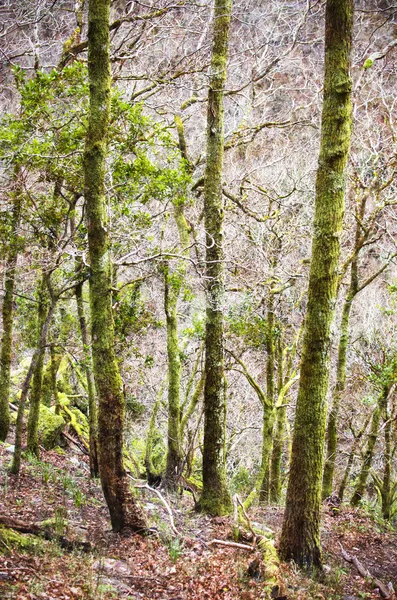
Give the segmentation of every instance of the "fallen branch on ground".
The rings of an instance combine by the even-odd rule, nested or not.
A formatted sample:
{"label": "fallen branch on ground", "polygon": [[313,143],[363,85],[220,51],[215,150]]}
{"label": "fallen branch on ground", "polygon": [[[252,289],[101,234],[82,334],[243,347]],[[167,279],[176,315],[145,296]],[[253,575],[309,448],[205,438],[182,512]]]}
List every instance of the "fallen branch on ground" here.
{"label": "fallen branch on ground", "polygon": [[162,495],[157,489],[153,488],[146,484],[142,485],[137,485],[134,487],[142,489],[146,489],[156,494],[165,507],[168,513],[170,521],[171,528],[175,535],[179,536],[181,534],[180,533],[175,526],[174,520],[171,508]]}
{"label": "fallen branch on ground", "polygon": [[347,563],[353,564],[356,568],[360,576],[367,580],[371,584],[373,588],[378,588],[380,594],[382,598],[386,600],[390,600],[395,598],[394,590],[392,585],[390,582],[387,586],[371,574],[363,565],[356,556],[352,556],[345,550],[340,542],[339,543],[341,550],[342,556]]}
{"label": "fallen branch on ground", "polygon": [[255,550],[254,546],[249,545],[235,542],[214,539],[207,542],[208,545],[220,545],[224,546],[237,548],[246,550],[253,551]]}
{"label": "fallen branch on ground", "polygon": [[92,551],[92,546],[89,542],[74,540],[70,540],[61,535],[51,532],[50,528],[44,523],[29,523],[9,517],[5,515],[0,515],[0,525],[2,525],[6,528],[14,530],[20,533],[41,536],[48,540],[55,540],[59,543],[61,547],[69,551],[76,550],[80,550],[86,552]]}

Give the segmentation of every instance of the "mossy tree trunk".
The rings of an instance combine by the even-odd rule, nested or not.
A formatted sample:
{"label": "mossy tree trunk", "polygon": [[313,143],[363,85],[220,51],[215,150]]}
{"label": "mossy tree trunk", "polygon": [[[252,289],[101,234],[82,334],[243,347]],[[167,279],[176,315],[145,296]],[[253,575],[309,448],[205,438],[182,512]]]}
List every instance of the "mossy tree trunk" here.
{"label": "mossy tree trunk", "polygon": [[275,324],[274,303],[274,295],[270,289],[267,307],[267,315],[266,362],[266,402],[264,406],[263,416],[262,441],[262,458],[260,471],[264,474],[259,486],[259,501],[265,503],[269,501],[270,493],[270,460],[273,444],[273,432],[275,417],[275,408],[274,404],[275,388],[274,374],[275,372],[275,349],[274,328]]}
{"label": "mossy tree trunk", "polygon": [[373,459],[376,442],[378,438],[383,405],[387,399],[390,389],[387,385],[380,396],[375,410],[372,416],[370,433],[368,437],[367,446],[356,486],[352,497],[350,503],[353,507],[357,507],[364,496],[367,481]]}
{"label": "mossy tree trunk", "polygon": [[55,408],[55,414],[59,415],[61,411],[61,407],[59,401],[59,397],[57,383],[57,374],[62,357],[61,355],[56,352],[56,348],[53,342],[50,347],[50,369],[51,391],[51,399]]}
{"label": "mossy tree trunk", "polygon": [[[83,346],[84,358],[84,370],[87,383],[88,404],[89,416],[89,428],[90,434],[89,445],[90,473],[93,478],[98,477],[99,473],[98,458],[98,427],[97,423],[98,417],[96,392],[92,366],[91,348],[87,323],[84,309],[83,292],[83,283],[81,282],[75,287],[75,293],[79,323],[80,333]],[[78,270],[80,270],[80,266],[77,266]]]}
{"label": "mossy tree trunk", "polygon": [[53,298],[40,332],[37,344],[33,354],[31,360],[21,391],[18,408],[15,437],[15,446],[11,471],[14,474],[18,475],[20,470],[22,445],[22,434],[24,413],[25,409],[27,396],[32,378],[35,371],[46,341],[50,324],[56,308],[57,298]]}
{"label": "mossy tree trunk", "polygon": [[264,391],[256,380],[249,372],[244,362],[232,352],[229,350],[230,354],[242,368],[242,371],[248,382],[255,392],[263,408],[262,427],[262,435],[261,464],[256,479],[254,487],[244,502],[244,507],[247,511],[252,505],[260,494],[264,480],[269,471],[269,464],[272,446],[272,435],[275,418],[275,407],[274,402]]}
{"label": "mossy tree trunk", "polygon": [[389,521],[392,515],[393,494],[392,489],[392,421],[389,414],[387,397],[383,407],[384,427],[384,439],[385,443],[384,450],[384,462],[383,477],[381,489],[382,511],[382,515],[385,520]]}
{"label": "mossy tree trunk", "polygon": [[311,261],[299,388],[296,412],[290,473],[279,552],[282,559],[295,561],[299,566],[309,569],[322,567],[320,540],[320,515],[326,415],[326,399],[329,371],[330,330],[333,317],[337,289],[341,231],[343,224],[345,189],[345,170],[349,149],[351,130],[351,80],[349,75],[353,18],[353,0],[327,0],[325,30],[325,72],[320,152],[316,183],[315,211]]}
{"label": "mossy tree trunk", "polygon": [[[277,370],[278,383],[276,407],[276,422],[273,441],[273,446],[270,469],[271,473],[270,503],[279,503],[281,499],[282,485],[281,469],[284,447],[288,437],[287,427],[289,427],[287,415],[286,396],[292,386],[297,380],[297,369],[293,367],[301,334],[301,329],[299,329],[294,342],[290,348],[283,351],[281,334],[278,338],[277,343],[277,356],[278,372]],[[288,451],[287,464],[290,453]],[[285,359],[286,365],[284,369],[284,361]],[[287,354],[284,360],[284,354]]]}
{"label": "mossy tree trunk", "polygon": [[[0,366],[0,441],[5,441],[9,430],[10,421],[9,408],[10,384],[10,377],[12,353],[13,317],[15,278],[18,256],[19,247],[18,240],[18,231],[21,215],[21,208],[22,204],[20,187],[17,180],[15,183],[16,187],[13,208],[11,231],[11,239],[6,264],[4,288],[5,286],[2,308],[2,323],[3,329],[1,341]],[[18,169],[16,169],[16,177],[18,181]]]}
{"label": "mossy tree trunk", "polygon": [[214,9],[214,26],[207,113],[207,137],[204,194],[204,214],[206,234],[206,268],[207,290],[205,364],[204,413],[203,478],[203,488],[200,504],[202,511],[215,515],[221,515],[232,511],[232,502],[226,483],[225,460],[225,400],[223,392],[224,366],[223,325],[224,297],[223,264],[224,260],[223,239],[223,213],[222,178],[224,146],[224,92],[227,70],[228,45],[232,0],[215,0]]}
{"label": "mossy tree trunk", "polygon": [[[46,340],[43,341],[33,376],[33,378],[30,396],[27,435],[27,449],[29,453],[39,457],[38,425],[40,413],[40,405],[42,392],[43,369],[44,365]],[[46,280],[46,276],[43,274],[40,282],[37,296],[38,300],[37,308],[38,330],[38,338],[42,329],[47,316],[48,311],[49,297]]]}
{"label": "mossy tree trunk", "polygon": [[89,119],[84,158],[84,192],[86,204],[90,268],[90,296],[92,331],[92,350],[94,375],[99,401],[98,420],[99,468],[102,487],[109,510],[113,531],[119,531],[126,527],[136,531],[146,528],[145,519],[131,492],[123,461],[124,400],[121,379],[114,351],[114,326],[111,300],[112,270],[105,191],[105,167],[110,107],[110,86],[111,82],[109,40],[109,20],[110,0],[89,0],[88,11],[88,62],[90,93]]}
{"label": "mossy tree trunk", "polygon": [[[164,262],[164,306],[166,317],[167,337],[168,375],[168,421],[167,454],[165,478],[165,486],[170,490],[176,491],[182,468],[183,456],[181,433],[180,428],[182,415],[181,414],[180,392],[181,380],[181,366],[178,329],[178,321],[177,310],[179,297],[186,277],[186,261],[181,258],[175,270],[171,271],[169,261]],[[174,206],[174,216],[179,235],[180,251],[186,255],[189,245],[189,227],[185,218],[182,201],[177,199]]]}
{"label": "mossy tree trunk", "polygon": [[370,417],[368,417],[364,423],[364,424],[359,432],[356,435],[351,427],[353,433],[354,439],[348,458],[348,459],[342,480],[338,491],[338,495],[341,501],[343,501],[345,491],[349,481],[351,469],[353,465],[354,459],[357,451],[359,447],[360,442],[365,432],[370,421]]}
{"label": "mossy tree trunk", "polygon": [[336,371],[336,382],[333,392],[331,408],[328,419],[327,432],[327,442],[326,459],[324,468],[322,497],[324,499],[332,494],[338,438],[337,429],[340,405],[346,382],[346,367],[349,333],[349,323],[352,304],[355,297],[366,284],[359,288],[358,264],[360,251],[363,247],[365,241],[362,232],[362,224],[365,216],[366,200],[366,196],[364,195],[356,212],[356,220],[355,241],[351,266],[350,278],[350,282],[343,306],[340,330]]}
{"label": "mossy tree trunk", "polygon": [[[285,405],[279,407],[277,411],[271,460],[271,466],[270,470],[271,474],[270,502],[276,504],[280,502],[282,489],[281,474],[281,467],[283,450],[285,439],[285,433],[287,414]],[[277,355],[278,399],[282,392],[284,384],[283,361],[282,340],[280,335],[277,341]]]}

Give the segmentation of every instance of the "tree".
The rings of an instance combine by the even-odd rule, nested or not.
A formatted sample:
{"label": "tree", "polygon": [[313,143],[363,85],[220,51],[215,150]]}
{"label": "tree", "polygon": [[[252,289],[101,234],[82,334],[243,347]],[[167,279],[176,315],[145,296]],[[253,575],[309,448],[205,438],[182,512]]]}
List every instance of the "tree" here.
{"label": "tree", "polygon": [[122,391],[122,383],[117,364],[114,349],[114,328],[111,299],[112,271],[105,188],[105,175],[110,106],[110,86],[111,80],[109,46],[109,22],[110,0],[90,0],[88,18],[88,58],[90,93],[89,121],[84,156],[84,191],[87,215],[90,268],[90,298],[92,329],[92,348],[94,375],[99,399],[98,420],[99,467],[103,491],[109,510],[113,531],[119,531],[126,527],[136,531],[145,528],[145,519],[131,492],[123,462],[124,397]]}
{"label": "tree", "polygon": [[353,0],[327,0],[325,22],[325,65],[320,154],[316,180],[315,214],[308,296],[299,387],[295,421],[290,474],[287,493],[286,506],[279,551],[284,560],[293,560],[299,565],[308,569],[321,568],[320,523],[321,489],[326,413],[326,396],[328,387],[330,332],[337,289],[339,252],[344,210],[345,182],[345,171],[349,149],[351,130],[351,82],[349,73],[353,20]]}
{"label": "tree", "polygon": [[223,393],[224,365],[223,330],[224,291],[223,272],[223,208],[222,181],[224,142],[224,90],[226,81],[228,45],[232,0],[215,0],[214,30],[207,112],[207,144],[204,195],[204,204],[206,239],[206,267],[207,289],[205,360],[204,413],[203,482],[203,490],[200,502],[203,511],[216,515],[221,515],[231,511],[231,500],[227,487],[224,461],[226,402]]}

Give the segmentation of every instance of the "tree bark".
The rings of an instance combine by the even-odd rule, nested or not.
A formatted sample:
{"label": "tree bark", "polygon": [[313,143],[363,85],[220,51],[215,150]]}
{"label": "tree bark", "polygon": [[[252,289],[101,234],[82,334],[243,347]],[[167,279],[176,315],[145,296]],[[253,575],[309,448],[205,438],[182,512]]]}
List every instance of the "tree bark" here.
{"label": "tree bark", "polygon": [[202,511],[218,516],[232,511],[232,501],[226,484],[225,461],[225,426],[226,410],[223,389],[224,367],[223,326],[224,294],[223,267],[224,258],[223,243],[223,209],[222,180],[224,145],[224,92],[227,70],[228,45],[232,0],[215,0],[214,27],[207,114],[207,140],[204,194],[204,212],[206,235],[206,270],[207,284],[206,339],[204,405],[203,487],[200,503]]}
{"label": "tree bark", "polygon": [[343,221],[345,189],[345,170],[349,149],[351,129],[351,80],[349,75],[353,18],[353,0],[327,0],[325,30],[325,72],[320,153],[316,182],[316,196],[312,253],[299,388],[296,411],[291,464],[285,511],[279,550],[282,559],[295,561],[298,565],[307,569],[322,568],[320,540],[320,511],[326,416],[326,400],[329,372],[330,329],[333,317],[337,289],[340,243]]}
{"label": "tree bark", "polygon": [[[30,394],[29,411],[27,434],[27,451],[39,458],[38,424],[40,413],[40,406],[42,391],[43,367],[44,367],[45,349],[46,340],[44,340],[39,355],[33,376],[32,386]],[[43,273],[38,292],[38,336],[39,336],[46,318],[48,310],[48,293],[45,275]]]}
{"label": "tree bark", "polygon": [[[7,259],[7,264],[5,274],[5,291],[2,308],[2,317],[3,331],[1,341],[0,368],[0,441],[5,441],[9,430],[10,422],[9,408],[10,386],[10,379],[12,352],[13,321],[14,303],[15,274],[17,265],[19,245],[16,240],[21,216],[21,209],[22,203],[19,186],[17,186],[12,218],[12,237]],[[16,176],[18,179],[18,170],[16,170]]]}
{"label": "tree bark", "polygon": [[[95,387],[95,383],[92,368],[92,364],[91,349],[87,324],[84,308],[83,295],[83,283],[81,282],[75,287],[75,293],[79,323],[81,338],[83,346],[84,358],[84,369],[87,382],[90,441],[89,439],[90,474],[93,478],[98,477],[99,473],[98,456],[98,420],[97,401]],[[81,270],[79,265],[76,270]]]}
{"label": "tree bark", "polygon": [[375,410],[372,416],[370,433],[369,433],[366,451],[364,457],[357,484],[350,502],[353,507],[357,507],[364,495],[367,481],[373,458],[375,445],[378,437],[383,404],[387,399],[390,389],[387,385],[384,389],[379,399]]}
{"label": "tree bark", "polygon": [[20,470],[22,443],[22,433],[24,413],[25,409],[27,396],[31,380],[47,338],[48,331],[56,306],[57,299],[53,299],[45,320],[42,326],[38,341],[31,360],[21,391],[18,408],[15,437],[15,445],[12,465],[11,470],[12,473],[18,475]]}
{"label": "tree bark", "polygon": [[114,326],[111,299],[112,270],[105,191],[105,174],[110,105],[110,86],[111,80],[109,42],[109,20],[110,0],[89,0],[88,21],[88,61],[90,92],[90,102],[88,130],[84,155],[84,190],[86,205],[90,267],[90,297],[92,328],[92,347],[94,376],[99,399],[98,423],[99,467],[102,487],[109,510],[113,531],[119,531],[126,527],[135,531],[145,529],[146,525],[144,517],[131,492],[123,461],[124,398],[122,391],[122,383],[114,351]]}
{"label": "tree bark", "polygon": [[[170,490],[176,490],[181,473],[183,459],[181,429],[181,406],[180,402],[181,370],[180,350],[179,345],[177,308],[180,294],[183,287],[186,274],[186,261],[181,259],[174,272],[170,271],[169,261],[164,262],[164,305],[166,317],[167,335],[168,377],[168,429],[167,452],[165,479],[165,486]],[[189,244],[189,228],[185,218],[183,206],[180,199],[177,199],[174,206],[174,217],[178,229],[181,252],[186,255]]]}
{"label": "tree bark", "polygon": [[270,289],[267,310],[267,332],[266,349],[267,353],[266,364],[266,394],[268,410],[264,410],[262,452],[262,460],[261,469],[263,473],[263,478],[260,484],[259,498],[259,502],[268,503],[270,496],[270,459],[272,451],[273,441],[273,432],[275,417],[274,397],[275,393],[274,370],[275,372],[275,356],[274,323],[275,319],[274,310],[274,295]]}

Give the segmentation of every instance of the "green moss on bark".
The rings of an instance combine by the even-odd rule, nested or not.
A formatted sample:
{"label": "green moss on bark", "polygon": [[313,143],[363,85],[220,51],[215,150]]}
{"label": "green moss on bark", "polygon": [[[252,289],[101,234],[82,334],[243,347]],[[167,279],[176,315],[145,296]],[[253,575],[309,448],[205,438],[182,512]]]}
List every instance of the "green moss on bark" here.
{"label": "green moss on bark", "polygon": [[223,212],[222,179],[224,144],[224,92],[227,70],[228,43],[232,0],[215,0],[214,27],[207,114],[207,138],[204,195],[204,212],[206,235],[206,262],[207,294],[205,355],[204,422],[203,471],[203,490],[200,503],[202,510],[214,515],[224,514],[232,510],[232,503],[226,483],[225,464],[225,423],[226,409],[223,391],[224,367],[223,326],[224,294],[223,267],[224,258],[223,243]]}
{"label": "green moss on bark", "polygon": [[126,527],[136,531],[146,528],[145,519],[131,492],[123,461],[124,397],[122,391],[122,383],[114,351],[114,326],[111,301],[112,271],[106,202],[105,181],[107,142],[110,108],[110,86],[111,82],[109,40],[109,22],[110,0],[89,0],[88,17],[88,62],[90,93],[89,119],[84,158],[84,190],[86,206],[90,268],[90,297],[92,332],[92,348],[94,375],[99,400],[98,423],[99,467],[102,487],[109,510],[113,531],[119,531]]}
{"label": "green moss on bark", "polygon": [[326,414],[326,399],[329,370],[330,329],[333,318],[338,278],[338,266],[344,210],[345,184],[345,170],[349,149],[351,129],[351,82],[349,74],[353,18],[353,0],[327,0],[326,7],[325,42],[325,71],[320,153],[316,184],[316,196],[312,253],[299,388],[296,412],[291,464],[285,512],[279,550],[281,557],[285,560],[294,560],[299,566],[309,569],[322,567],[320,539],[320,517]]}

